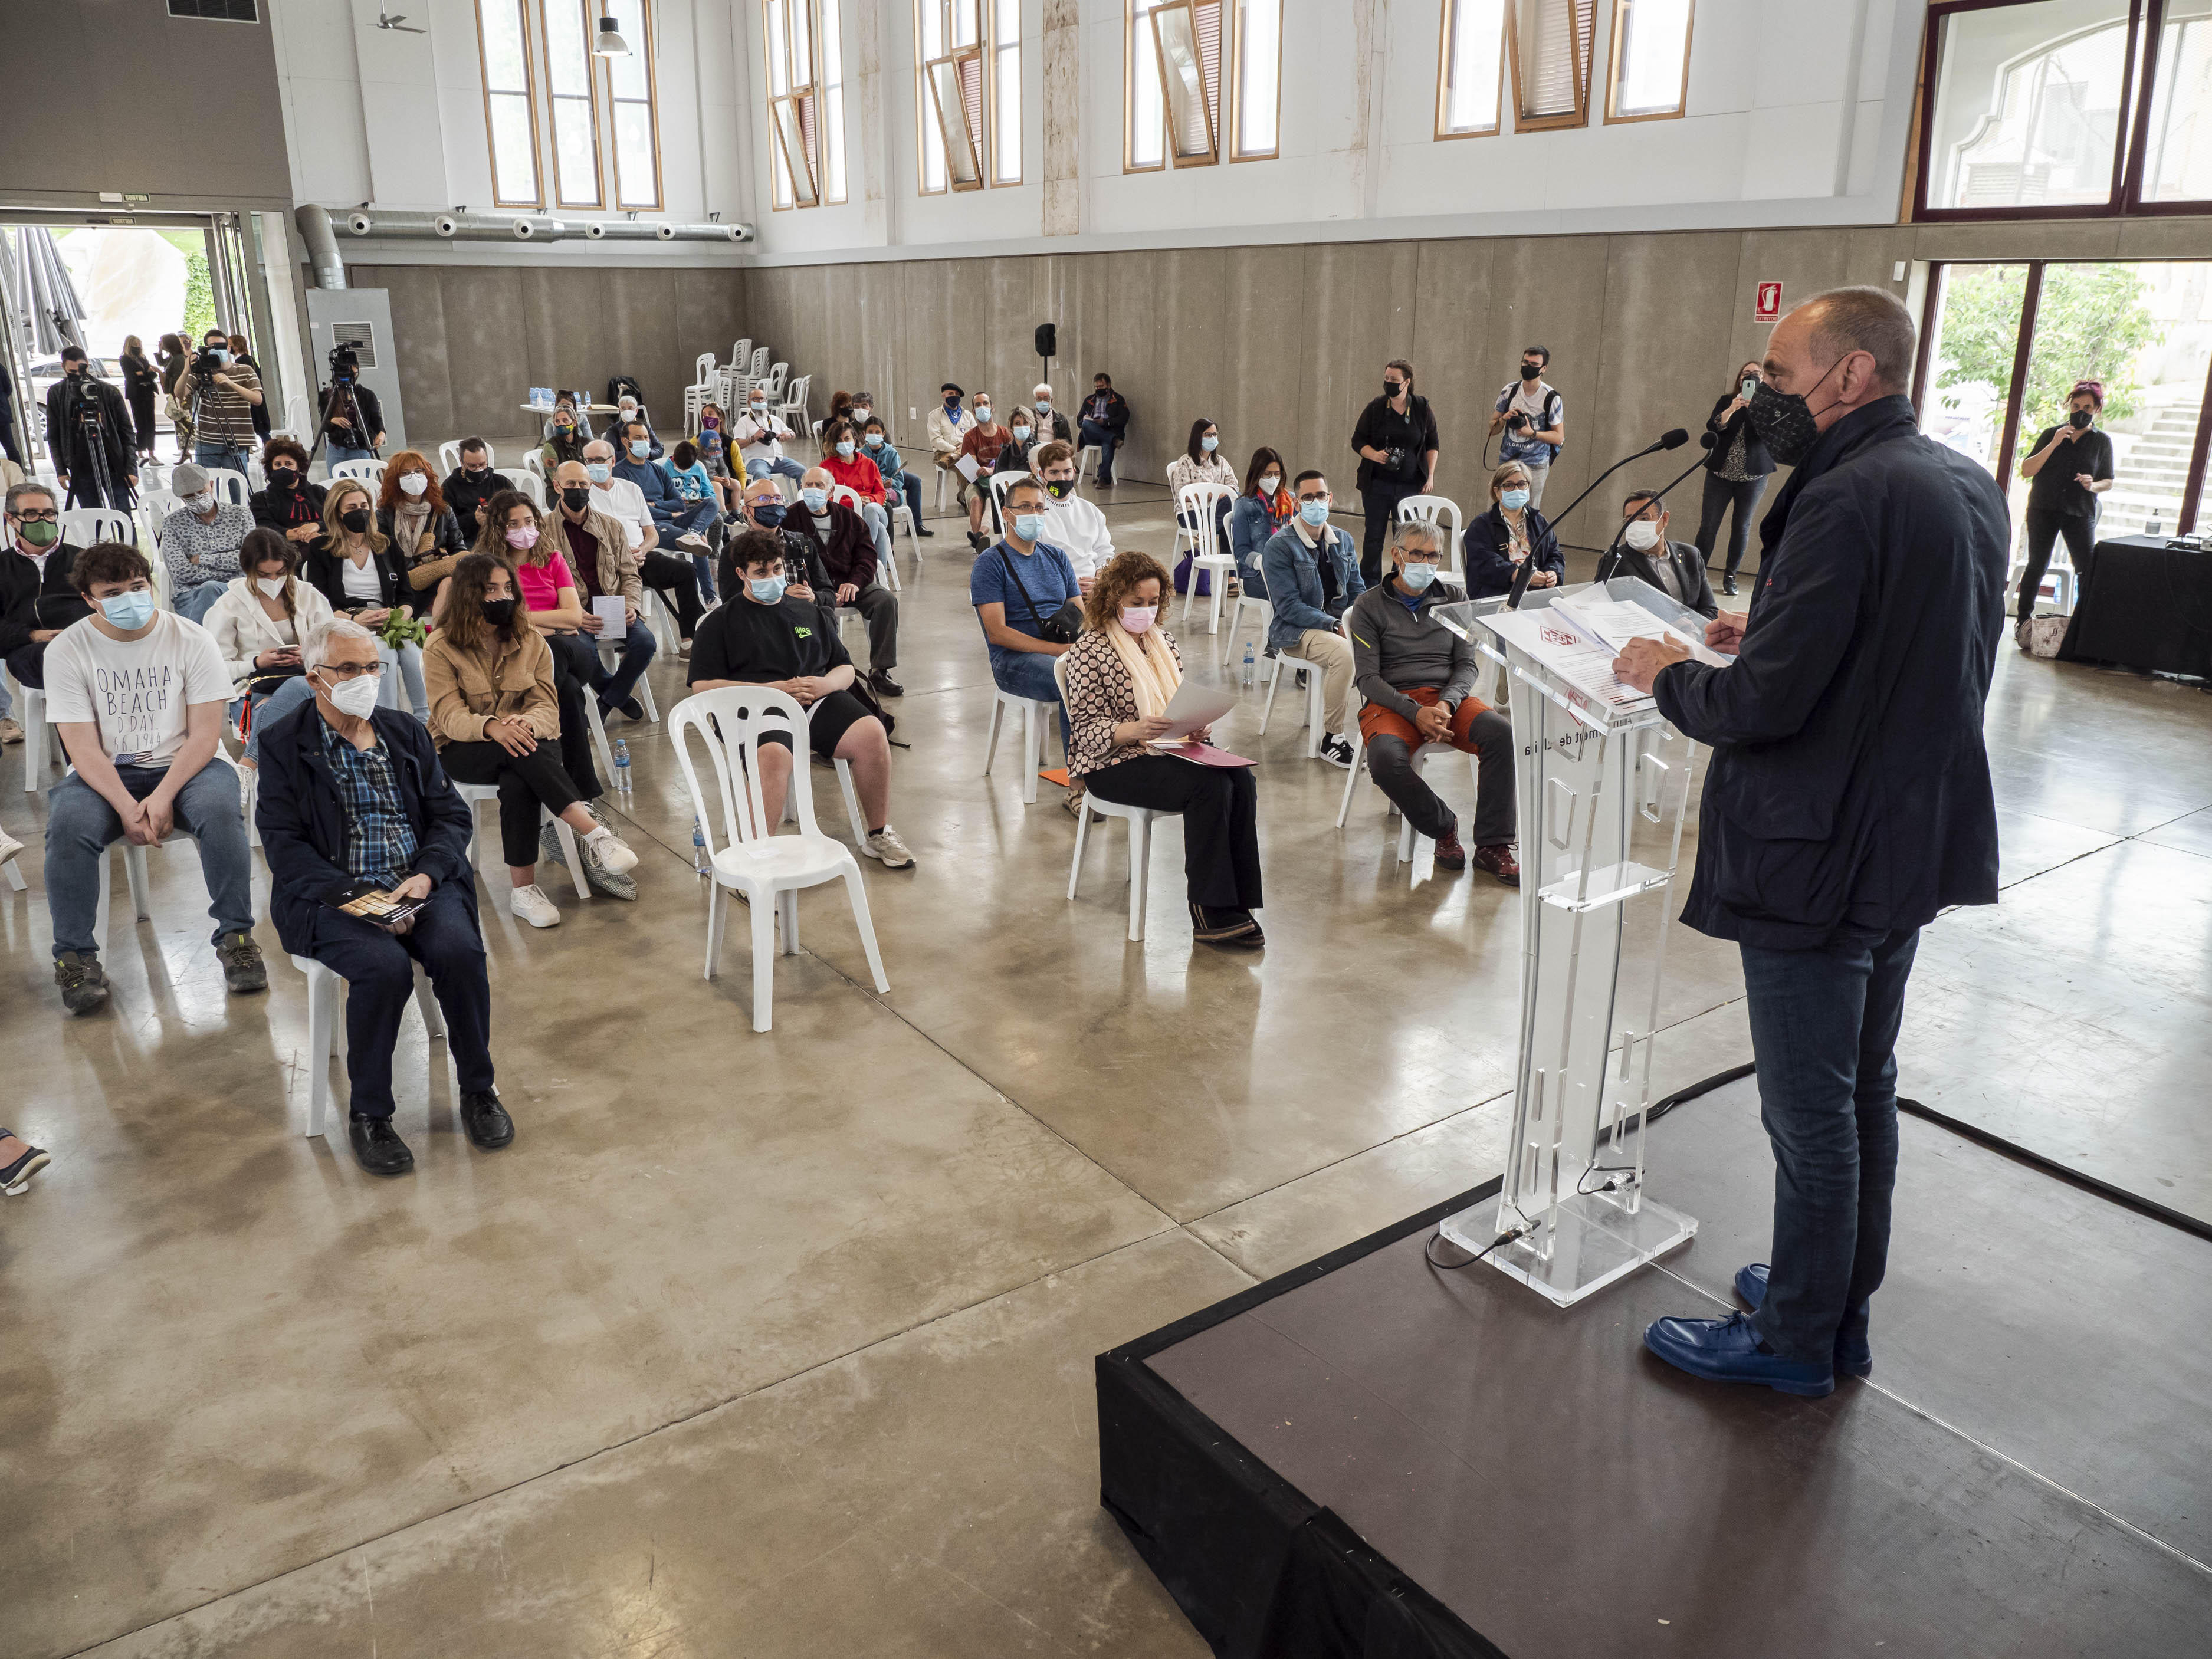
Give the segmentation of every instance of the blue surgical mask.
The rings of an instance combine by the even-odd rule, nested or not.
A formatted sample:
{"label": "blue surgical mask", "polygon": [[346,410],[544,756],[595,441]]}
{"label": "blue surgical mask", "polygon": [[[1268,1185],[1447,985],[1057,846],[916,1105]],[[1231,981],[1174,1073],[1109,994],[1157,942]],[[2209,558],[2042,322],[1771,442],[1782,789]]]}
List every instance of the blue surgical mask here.
{"label": "blue surgical mask", "polygon": [[643,459],[649,458],[650,444],[648,440],[633,440],[629,442],[629,452],[634,459]]}
{"label": "blue surgical mask", "polygon": [[762,527],[773,529],[781,526],[785,520],[787,510],[786,505],[780,501],[764,500],[754,502],[751,508],[753,517]]}
{"label": "blue surgical mask", "polygon": [[866,446],[872,449],[881,447],[884,441],[882,434],[878,432],[872,432],[866,434],[864,441]]}
{"label": "blue surgical mask", "polygon": [[1014,520],[1015,535],[1023,542],[1033,544],[1041,537],[1045,520],[1042,514],[1032,513],[1016,514]]}
{"label": "blue surgical mask", "polygon": [[836,446],[836,451],[841,459],[851,459],[855,453],[855,446],[849,441],[840,441]]}
{"label": "blue surgical mask", "polygon": [[1026,425],[1018,424],[1012,428],[1012,434],[1018,442],[1026,442],[1031,435],[1032,428]]}
{"label": "blue surgical mask", "polygon": [[780,602],[787,585],[787,578],[781,574],[758,579],[748,579],[747,586],[751,597],[760,603],[771,605]]}
{"label": "blue surgical mask", "polygon": [[227,365],[230,360],[231,353],[225,348],[210,348],[216,361],[220,365]]}
{"label": "blue surgical mask", "polygon": [[1206,434],[1200,439],[1200,446],[1202,452],[1213,453],[1218,447],[1218,439],[1217,434]]}
{"label": "blue surgical mask", "polygon": [[1516,511],[1527,507],[1530,492],[1525,489],[1509,489],[1501,492],[1500,503],[1506,510]]}
{"label": "blue surgical mask", "polygon": [[1434,562],[1424,561],[1410,561],[1403,566],[1402,575],[1406,585],[1417,592],[1425,590],[1435,578],[1437,568]]}
{"label": "blue surgical mask", "polygon": [[811,514],[819,514],[825,511],[829,498],[826,491],[818,488],[801,488],[801,501]]}
{"label": "blue surgical mask", "polygon": [[602,483],[609,482],[611,477],[611,465],[605,462],[590,462],[586,464],[586,475],[594,483]]}
{"label": "blue surgical mask", "polygon": [[1330,508],[1328,501],[1316,499],[1301,502],[1298,509],[1301,519],[1307,526],[1317,528],[1327,524],[1329,517]]}
{"label": "blue surgical mask", "polygon": [[135,590],[105,597],[100,602],[102,611],[106,621],[118,629],[126,632],[133,632],[146,626],[153,618],[155,608],[153,595],[147,590]]}

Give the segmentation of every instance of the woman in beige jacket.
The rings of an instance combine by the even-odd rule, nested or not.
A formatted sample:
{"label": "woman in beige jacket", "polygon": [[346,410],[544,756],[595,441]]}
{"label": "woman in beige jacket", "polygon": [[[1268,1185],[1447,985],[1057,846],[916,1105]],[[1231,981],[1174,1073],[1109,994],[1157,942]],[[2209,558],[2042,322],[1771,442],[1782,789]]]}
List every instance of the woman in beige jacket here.
{"label": "woman in beige jacket", "polygon": [[428,726],[447,775],[458,783],[497,786],[503,851],[511,879],[513,915],[537,927],[556,926],[561,915],[536,882],[541,813],[555,816],[578,833],[582,857],[606,874],[621,875],[636,867],[637,855],[582,805],[558,752],[559,720],[551,653],[544,636],[532,626],[507,564],[493,556],[472,553],[459,561],[453,572],[438,629],[424,652],[424,670],[431,707]]}

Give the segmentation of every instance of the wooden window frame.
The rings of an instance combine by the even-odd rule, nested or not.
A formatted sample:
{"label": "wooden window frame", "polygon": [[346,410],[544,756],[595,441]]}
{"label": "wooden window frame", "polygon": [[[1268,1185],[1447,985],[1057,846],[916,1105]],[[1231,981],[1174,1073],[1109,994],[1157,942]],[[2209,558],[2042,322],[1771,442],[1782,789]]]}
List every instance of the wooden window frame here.
{"label": "wooden window frame", "polygon": [[[954,8],[964,0],[915,0],[915,44],[916,67],[917,194],[927,197],[946,196],[981,189],[1014,187],[1024,182],[1022,170],[1007,178],[998,177],[1001,152],[998,130],[1002,113],[996,78],[1001,52],[1020,53],[1028,44],[1022,33],[1019,0],[975,0],[975,39],[965,44],[954,46]],[[978,129],[971,128],[968,134],[976,175],[975,183],[961,184],[953,179],[950,164],[951,146],[944,128],[931,72],[939,64],[974,60],[979,78]],[[933,122],[947,158],[944,184],[931,185],[926,171],[928,124]],[[929,54],[922,33],[922,9],[927,6],[935,13],[939,51]],[[1015,40],[1002,46],[995,38],[1000,5],[1009,6],[1015,27]]]}
{"label": "wooden window frame", "polygon": [[[820,57],[821,45],[817,0],[762,0],[764,82],[771,143],[770,211],[800,210],[824,206],[825,110]],[[794,76],[792,64],[793,33],[791,24],[795,15],[803,18],[808,34],[808,78],[802,82]],[[777,202],[775,157],[782,157],[792,198],[790,202]],[[775,52],[775,31],[769,22],[771,12],[782,18],[782,64],[767,61]],[[783,107],[789,105],[799,141],[794,148],[781,118]],[[779,68],[787,90],[775,90]],[[811,144],[806,140],[810,102],[812,133]],[[840,16],[840,52],[842,56],[842,30]],[[804,198],[799,187],[803,179],[807,187]],[[841,61],[840,84],[844,84]]]}
{"label": "wooden window frame", "polygon": [[[1575,86],[1576,106],[1571,112],[1528,117],[1522,111],[1522,84],[1516,15],[1520,0],[1507,0],[1504,10],[1508,62],[1507,78],[1514,94],[1512,105],[1515,132],[1555,131],[1586,127],[1589,124],[1590,81],[1594,70],[1595,0],[1590,0],[1594,12],[1589,51],[1582,51],[1579,41],[1570,41],[1575,55],[1572,78]],[[1566,9],[1571,27],[1575,7],[1581,0],[1548,0]]]}
{"label": "wooden window frame", "polygon": [[1435,140],[1459,140],[1498,136],[1506,130],[1504,98],[1509,65],[1509,55],[1504,44],[1504,32],[1511,0],[1501,3],[1499,26],[1498,76],[1493,124],[1486,128],[1451,129],[1446,124],[1450,93],[1449,79],[1455,22],[1466,0],[1440,0],[1437,94],[1432,134]]}
{"label": "wooden window frame", "polygon": [[[956,177],[952,167],[953,148],[934,71],[941,65],[952,66],[956,85],[960,80],[963,63],[974,64],[978,76],[988,82],[988,70],[981,46],[969,46],[941,54],[922,65],[922,90],[928,102],[930,117],[934,118],[945,154],[946,183],[943,191],[930,193],[956,194],[987,189],[988,139],[970,129],[964,94],[959,101],[960,125],[973,177],[964,183]],[[988,85],[984,86],[985,125],[989,121]]]}
{"label": "wooden window frame", "polygon": [[2136,95],[2123,183],[2120,212],[2130,216],[2198,216],[2212,213],[2212,198],[2147,201],[2142,197],[2152,108],[2160,89],[2158,73],[2166,25],[2166,0],[2148,0],[2141,31],[2141,92]]}
{"label": "wooden window frame", "polygon": [[[1221,128],[1224,112],[1220,106],[1227,91],[1220,60],[1229,45],[1225,30],[1217,33],[1216,91],[1210,102],[1204,90],[1205,67],[1198,29],[1197,8],[1200,3],[1212,3],[1226,21],[1229,0],[1156,0],[1147,13],[1160,84],[1163,125],[1163,162],[1168,170],[1219,165],[1222,160]],[[1160,28],[1161,15],[1180,11],[1189,19],[1190,45],[1197,58],[1200,78],[1200,110],[1206,123],[1208,147],[1205,154],[1185,156],[1177,148],[1176,129],[1169,94],[1168,61]]]}
{"label": "wooden window frame", "polygon": [[1243,6],[1247,0],[1224,0],[1224,10],[1223,88],[1224,125],[1234,139],[1225,159],[1230,164],[1279,160],[1283,77],[1282,70],[1286,0],[1273,0],[1277,14],[1276,44],[1274,74],[1276,117],[1273,143],[1268,149],[1244,152],[1240,146],[1244,100]]}
{"label": "wooden window frame", "polygon": [[1607,80],[1605,125],[1620,125],[1686,118],[1691,55],[1694,41],[1695,0],[1687,0],[1688,9],[1684,21],[1681,80],[1674,108],[1626,116],[1616,113],[1623,64],[1622,44],[1623,29],[1631,11],[1644,0],[1613,0],[1613,22],[1608,48]]}
{"label": "wooden window frame", "polygon": [[[849,204],[849,154],[844,149],[844,105],[851,83],[844,67],[847,39],[842,9],[836,11],[836,54],[839,58],[834,80],[828,77],[823,63],[825,21],[842,0],[805,0],[811,7],[811,51],[814,67],[815,157],[818,204],[826,205]],[[833,198],[826,193],[834,131],[840,164],[836,170],[842,193]],[[834,90],[837,112],[833,118],[830,108]]]}
{"label": "wooden window frame", "polygon": [[[518,208],[543,211],[546,199],[546,172],[539,129],[529,0],[493,0],[493,3],[513,5],[521,36],[524,76],[522,94],[529,119],[531,168],[537,194],[530,199],[507,199],[499,194],[500,166],[490,101],[495,92],[490,88],[483,20],[484,0],[475,0],[480,71],[480,83],[487,128],[487,149],[490,162],[494,206],[503,209]],[[502,89],[495,95],[512,96],[512,93]]]}
{"label": "wooden window frame", "polygon": [[618,131],[615,117],[619,103],[635,103],[635,99],[617,99],[613,88],[613,58],[604,60],[604,75],[599,78],[607,99],[607,140],[613,185],[612,201],[613,211],[659,212],[665,210],[665,190],[658,118],[657,73],[657,23],[653,14],[653,0],[635,0],[643,32],[643,43],[631,41],[632,55],[641,57],[646,76],[647,91],[645,100],[653,163],[653,198],[650,204],[623,200]]}
{"label": "wooden window frame", "polygon": [[[589,9],[590,0],[536,0],[539,27],[548,58],[546,94],[552,185],[550,195],[551,211],[605,212],[608,199],[605,175],[605,143],[601,126],[596,65],[591,49],[596,29],[596,15]],[[560,163],[559,125],[555,118],[556,100],[575,100],[577,94],[555,92],[549,8],[555,5],[576,7],[583,27],[582,46],[585,55],[586,92],[581,97],[589,112],[593,198],[588,202],[568,199],[565,195]]]}

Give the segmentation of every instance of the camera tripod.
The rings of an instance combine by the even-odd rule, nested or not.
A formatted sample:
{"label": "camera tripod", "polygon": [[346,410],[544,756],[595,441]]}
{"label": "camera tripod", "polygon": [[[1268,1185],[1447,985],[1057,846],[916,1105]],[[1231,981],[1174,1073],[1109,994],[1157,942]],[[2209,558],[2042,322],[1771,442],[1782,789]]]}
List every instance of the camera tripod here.
{"label": "camera tripod", "polygon": [[107,447],[109,434],[106,418],[87,374],[71,387],[66,419],[71,423],[77,443],[86,451],[84,468],[72,467],[69,496],[73,504],[84,505],[84,494],[78,481],[81,472],[88,472],[97,500],[91,504],[130,514],[135,505],[135,497],[126,483],[119,489],[109,469]]}

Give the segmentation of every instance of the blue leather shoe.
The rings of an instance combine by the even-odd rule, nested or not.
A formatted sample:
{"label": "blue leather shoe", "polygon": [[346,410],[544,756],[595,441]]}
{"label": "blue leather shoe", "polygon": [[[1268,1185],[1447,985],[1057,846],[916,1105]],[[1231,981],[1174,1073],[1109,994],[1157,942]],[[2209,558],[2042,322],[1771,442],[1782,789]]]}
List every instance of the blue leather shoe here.
{"label": "blue leather shoe", "polygon": [[[1834,1369],[1839,1373],[1859,1378],[1869,1377],[1873,1368],[1869,1341],[1863,1335],[1853,1339],[1838,1331],[1834,1351]],[[1739,1269],[1733,1281],[1737,1295],[1753,1312],[1762,1304],[1768,1283],[1769,1264],[1752,1263]]]}
{"label": "blue leather shoe", "polygon": [[1691,1374],[1709,1380],[1758,1383],[1790,1395],[1818,1398],[1832,1393],[1835,1384],[1832,1365],[1794,1361],[1761,1349],[1756,1331],[1741,1312],[1723,1319],[1661,1318],[1644,1331],[1644,1344],[1656,1356]]}

